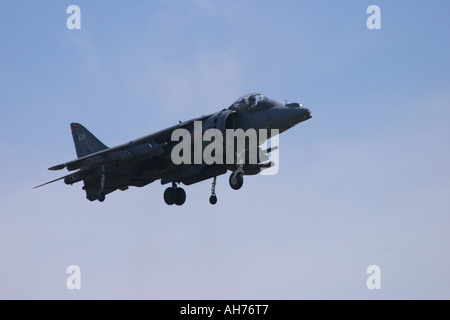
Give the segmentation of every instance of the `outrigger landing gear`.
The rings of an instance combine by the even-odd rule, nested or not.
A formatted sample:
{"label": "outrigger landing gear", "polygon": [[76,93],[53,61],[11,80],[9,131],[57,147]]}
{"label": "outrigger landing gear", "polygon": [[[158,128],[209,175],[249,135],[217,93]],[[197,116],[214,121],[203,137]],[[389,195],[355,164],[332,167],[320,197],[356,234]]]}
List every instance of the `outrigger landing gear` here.
{"label": "outrigger landing gear", "polygon": [[98,200],[99,202],[103,202],[105,199],[104,187],[105,183],[106,173],[106,166],[104,165],[102,165],[102,172],[100,184],[100,190],[98,196]]}
{"label": "outrigger landing gear", "polygon": [[215,193],[216,180],[216,176],[215,178],[214,176],[211,189],[211,195],[209,199],[209,202],[213,205],[215,205],[217,202],[217,197]]}
{"label": "outrigger landing gear", "polygon": [[186,199],[186,194],[183,188],[177,186],[175,182],[172,182],[172,187],[167,188],[164,193],[164,200],[166,204],[171,205],[175,204],[179,206],[183,205],[185,203]]}

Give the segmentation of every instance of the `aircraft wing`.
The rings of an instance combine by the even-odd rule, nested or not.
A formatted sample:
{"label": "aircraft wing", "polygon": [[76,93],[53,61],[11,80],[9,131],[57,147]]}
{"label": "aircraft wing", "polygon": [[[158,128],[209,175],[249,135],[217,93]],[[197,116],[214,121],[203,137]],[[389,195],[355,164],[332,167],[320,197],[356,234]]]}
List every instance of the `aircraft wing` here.
{"label": "aircraft wing", "polygon": [[151,156],[163,153],[163,148],[168,144],[165,142],[160,144],[147,142],[149,143],[136,144],[132,142],[128,144],[119,146],[103,150],[77,159],[69,162],[50,167],[49,170],[60,170],[66,168],[70,171],[82,168],[90,168],[117,161],[124,161],[130,159],[134,159],[138,157]]}
{"label": "aircraft wing", "polygon": [[160,131],[112,148],[105,149],[88,155],[69,162],[50,167],[49,170],[60,170],[66,168],[70,171],[76,170],[82,168],[84,169],[96,167],[113,162],[127,161],[139,157],[151,157],[156,155],[160,155],[164,153],[164,147],[166,147],[171,140],[171,135],[174,130],[180,128],[190,129],[193,125],[194,121],[201,121],[210,116],[211,115],[207,115],[181,123]]}

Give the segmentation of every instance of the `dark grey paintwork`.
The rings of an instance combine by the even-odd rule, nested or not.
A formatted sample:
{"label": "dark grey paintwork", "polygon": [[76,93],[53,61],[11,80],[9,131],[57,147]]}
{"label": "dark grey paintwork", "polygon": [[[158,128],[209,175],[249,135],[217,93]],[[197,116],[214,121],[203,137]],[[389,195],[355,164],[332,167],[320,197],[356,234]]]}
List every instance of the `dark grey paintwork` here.
{"label": "dark grey paintwork", "polygon": [[[175,165],[171,160],[171,151],[176,142],[171,141],[172,132],[176,129],[181,128],[187,129],[192,133],[194,129],[194,121],[202,121],[202,132],[210,128],[217,128],[225,134],[225,129],[278,129],[280,133],[303,121],[311,118],[310,110],[297,103],[283,105],[260,94],[253,93],[241,97],[227,109],[211,114],[187,121],[143,137],[112,148],[107,147],[82,125],[77,123],[72,123],[71,128],[78,159],[49,168],[49,170],[60,170],[65,168],[69,171],[77,171],[61,178],[43,184],[35,188],[63,179],[67,185],[81,181],[85,182],[83,188],[86,192],[87,199],[103,201],[106,195],[116,190],[126,190],[130,186],[141,187],[151,183],[156,180],[161,180],[162,184],[172,183],[172,188],[167,188],[164,198],[168,204],[174,203],[181,205],[185,199],[185,192],[176,185],[181,183],[188,185],[224,174],[229,170],[233,171],[229,184],[235,189],[241,188],[242,180],[240,185],[232,185],[231,178],[239,173],[237,164],[217,164],[209,165],[205,164]],[[271,165],[264,162],[269,158],[259,159],[259,164],[240,166],[243,175],[252,175]],[[165,199],[172,195],[173,200],[178,198],[178,202]],[[214,188],[216,183],[214,178],[212,197],[215,197]],[[210,199],[213,204],[217,201],[216,197],[214,202]]]}

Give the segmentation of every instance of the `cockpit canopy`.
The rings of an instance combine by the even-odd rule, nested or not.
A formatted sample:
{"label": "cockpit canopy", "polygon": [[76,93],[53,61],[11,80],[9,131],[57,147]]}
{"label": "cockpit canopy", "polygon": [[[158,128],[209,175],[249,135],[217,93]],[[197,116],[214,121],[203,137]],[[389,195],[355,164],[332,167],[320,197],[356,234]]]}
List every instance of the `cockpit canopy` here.
{"label": "cockpit canopy", "polygon": [[234,102],[230,107],[230,109],[241,109],[245,110],[254,111],[266,109],[278,104],[276,102],[259,93],[251,93],[243,96]]}

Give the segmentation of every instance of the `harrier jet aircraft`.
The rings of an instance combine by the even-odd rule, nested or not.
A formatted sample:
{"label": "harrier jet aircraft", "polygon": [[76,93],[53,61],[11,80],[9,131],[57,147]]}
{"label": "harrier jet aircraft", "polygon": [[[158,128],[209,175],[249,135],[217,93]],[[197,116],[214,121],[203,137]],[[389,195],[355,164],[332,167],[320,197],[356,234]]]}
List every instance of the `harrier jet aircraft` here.
{"label": "harrier jet aircraft", "polygon": [[[301,122],[311,118],[311,111],[298,103],[281,104],[258,93],[251,93],[240,98],[229,107],[218,112],[180,123],[173,126],[115,147],[109,148],[79,123],[71,123],[71,129],[77,156],[76,160],[53,166],[48,170],[60,170],[65,168],[69,171],[78,171],[38,186],[36,188],[63,179],[65,183],[71,185],[77,182],[83,181],[87,199],[91,201],[97,200],[103,202],[106,195],[116,190],[126,190],[131,186],[142,187],[160,179],[162,184],[172,184],[164,191],[164,200],[169,205],[183,205],[186,199],[186,194],[179,184],[190,185],[213,177],[210,200],[211,205],[217,202],[215,191],[216,177],[231,171],[229,182],[231,188],[238,190],[243,186],[243,175],[254,175],[273,165],[266,155],[274,149],[270,148],[263,151],[259,146],[265,141],[259,139],[255,147],[258,151],[257,163],[246,163],[240,159],[245,156],[237,151],[231,156],[232,161],[211,163],[201,162],[175,164],[172,157],[172,151],[179,141],[173,141],[172,134],[178,129],[183,129],[190,134],[191,144],[195,143],[195,125],[201,123],[201,133],[205,133],[210,128],[216,129],[224,134],[229,130],[270,130],[274,129],[281,133]],[[205,150],[206,144],[202,141],[200,150]],[[245,153],[251,151],[246,145]]]}

